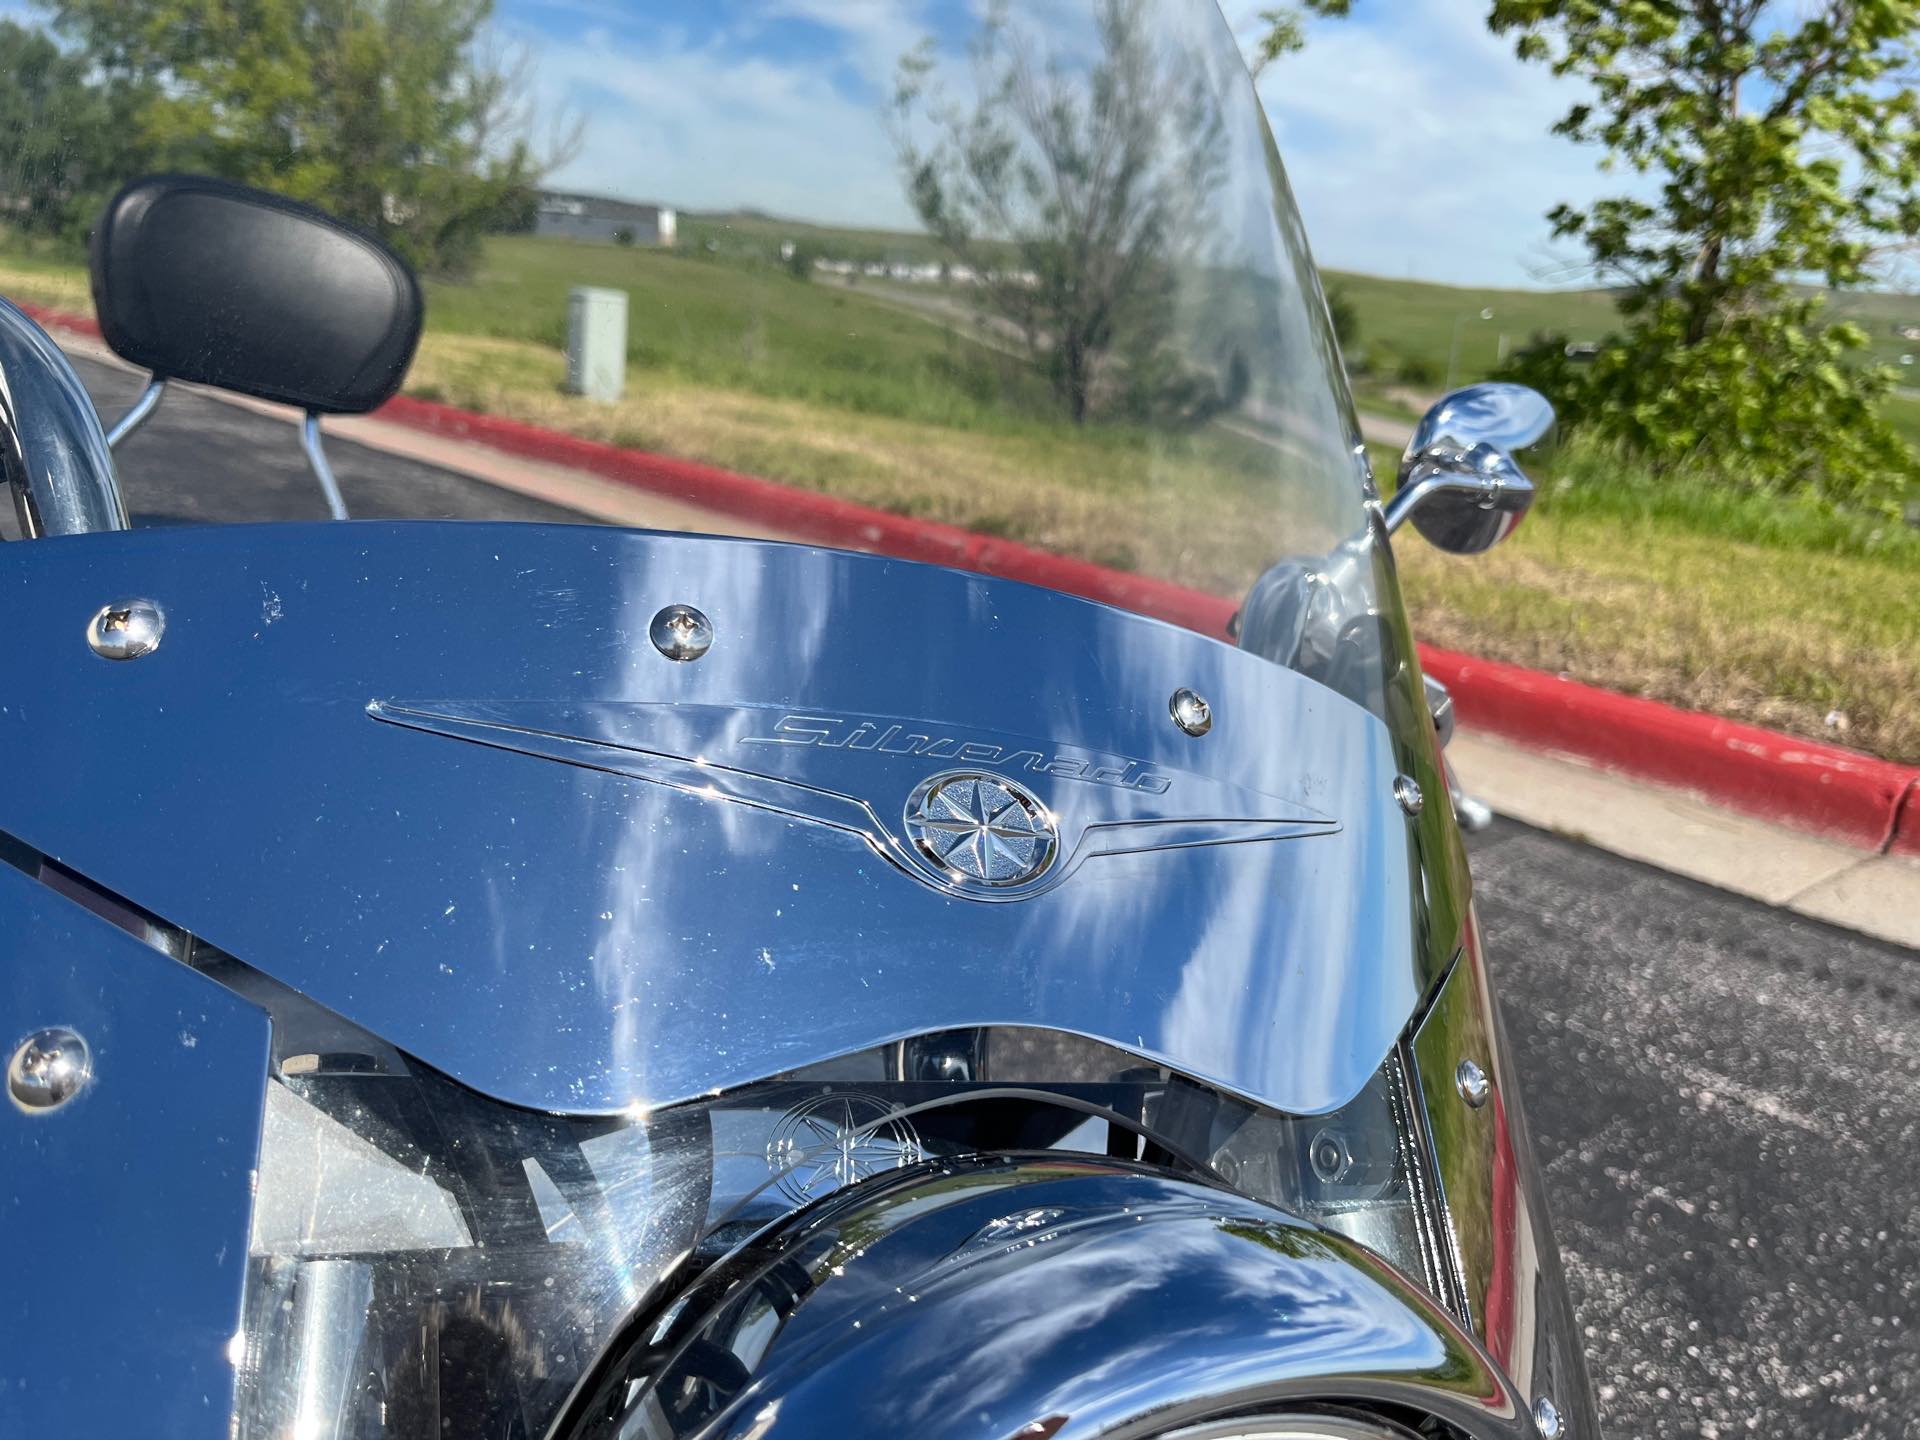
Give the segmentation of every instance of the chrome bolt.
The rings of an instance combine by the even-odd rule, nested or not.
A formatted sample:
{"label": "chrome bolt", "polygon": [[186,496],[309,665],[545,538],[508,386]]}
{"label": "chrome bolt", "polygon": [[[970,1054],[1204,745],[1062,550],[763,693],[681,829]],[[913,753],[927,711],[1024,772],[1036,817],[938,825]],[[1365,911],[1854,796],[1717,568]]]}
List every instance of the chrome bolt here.
{"label": "chrome bolt", "polygon": [[117,661],[137,659],[153,653],[159,646],[165,626],[164,616],[159,606],[150,600],[133,599],[118,602],[102,607],[92,618],[87,628],[88,643],[94,652],[104,658]]}
{"label": "chrome bolt", "polygon": [[1394,797],[1407,816],[1418,816],[1423,809],[1424,799],[1421,787],[1411,776],[1401,775],[1395,778],[1393,785]]}
{"label": "chrome bolt", "polygon": [[37,1031],[19,1044],[7,1065],[7,1084],[10,1097],[18,1107],[30,1113],[50,1111],[66,1104],[83,1089],[91,1075],[91,1056],[85,1041],[76,1033],[60,1026]]}
{"label": "chrome bolt", "polygon": [[668,659],[683,662],[698,660],[710,649],[714,638],[713,628],[707,617],[698,609],[682,604],[675,604],[662,609],[651,621],[650,637],[655,647]]}
{"label": "chrome bolt", "polygon": [[1196,737],[1202,736],[1210,731],[1213,721],[1211,707],[1205,699],[1190,689],[1182,688],[1174,692],[1170,701],[1170,712],[1175,723],[1186,734]]}
{"label": "chrome bolt", "polygon": [[1456,1086],[1462,1098],[1471,1108],[1478,1109],[1484,1106],[1490,1097],[1491,1088],[1489,1079],[1480,1066],[1471,1059],[1459,1061],[1456,1071]]}
{"label": "chrome bolt", "polygon": [[1536,1400],[1533,1411],[1534,1423],[1544,1440],[1557,1440],[1562,1433],[1563,1423],[1556,1406],[1550,1398],[1543,1396]]}

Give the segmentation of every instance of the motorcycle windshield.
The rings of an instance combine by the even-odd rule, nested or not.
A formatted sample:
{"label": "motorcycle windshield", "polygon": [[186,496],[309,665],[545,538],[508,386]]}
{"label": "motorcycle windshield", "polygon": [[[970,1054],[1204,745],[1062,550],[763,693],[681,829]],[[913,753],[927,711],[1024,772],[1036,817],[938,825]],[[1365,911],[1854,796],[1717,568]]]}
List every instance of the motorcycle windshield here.
{"label": "motorcycle windshield", "polygon": [[[526,236],[492,242],[469,282],[442,286],[417,376],[450,399],[500,403],[482,388],[494,347],[450,333],[486,295],[566,279],[628,295],[625,377],[573,373],[577,389],[624,378],[620,401],[590,426],[693,461],[906,519],[904,523],[753,494],[690,519],[699,528],[803,538],[945,562],[1084,595],[1190,628],[1306,674],[1394,724],[1387,694],[1402,664],[1393,581],[1373,552],[1374,488],[1304,230],[1234,36],[1212,0],[1085,0],[1068,4],[729,4],[607,7],[543,17],[542,73],[565,79],[583,127],[579,153],[547,184]],[[676,497],[710,508],[697,471],[684,476]],[[539,324],[558,321],[558,288]]]}
{"label": "motorcycle windshield", "polygon": [[[1213,1],[585,4],[503,0],[493,53],[476,41],[467,63],[521,83],[512,140],[466,116],[460,144],[414,149],[363,194],[317,151],[296,166],[251,153],[245,178],[318,200],[411,255],[426,278],[427,327],[408,385],[422,399],[612,443],[641,530],[488,526],[177,527],[3,547],[0,691],[20,772],[65,777],[0,801],[0,830],[489,1097],[542,1111],[611,1114],[672,1103],[920,1033],[980,1025],[1053,1029],[1149,1056],[1291,1114],[1328,1112],[1363,1090],[1460,942],[1464,867],[1374,489],[1303,228],[1233,34]],[[106,596],[151,596],[169,618],[156,663],[110,667],[67,641]],[[447,215],[457,176],[491,175],[515,203]],[[132,695],[143,717],[119,766],[103,763],[94,737],[120,731]],[[523,169],[559,120],[550,175]],[[393,75],[333,99],[391,94]]]}

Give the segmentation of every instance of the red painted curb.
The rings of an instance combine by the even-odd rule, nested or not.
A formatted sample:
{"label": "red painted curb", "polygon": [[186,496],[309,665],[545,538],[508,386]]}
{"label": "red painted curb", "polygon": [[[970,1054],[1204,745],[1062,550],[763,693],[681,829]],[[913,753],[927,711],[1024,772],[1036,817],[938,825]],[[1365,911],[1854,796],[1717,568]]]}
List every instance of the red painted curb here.
{"label": "red painted curb", "polygon": [[1818,831],[1863,848],[1884,849],[1896,832],[1896,819],[1904,798],[1920,779],[1920,770],[1878,758],[1581,684],[1530,669],[1422,646],[1424,668],[1451,688],[1459,721],[1540,748],[1572,754],[1602,766],[1704,794],[1744,812]]}
{"label": "red painted curb", "polygon": [[[1864,848],[1920,855],[1920,769],[1509,665],[1422,645],[1423,667],[1451,688],[1460,722],[1536,747],[1573,755],[1610,769],[1703,794],[1736,810],[1823,833]],[[720,512],[820,544],[861,549],[1044,585],[1156,617],[1213,636],[1224,636],[1236,602],[1161,580],[1134,575],[938,522],[904,517],[798,488],[652,452],[625,449],[506,419],[401,395],[375,414],[390,422],[574,469]],[[39,323],[98,336],[92,318],[23,304]]]}
{"label": "red painted curb", "polygon": [[1894,819],[1893,832],[1887,848],[1890,854],[1920,857],[1920,778],[1916,778],[1909,787]]}
{"label": "red painted curb", "polygon": [[687,460],[583,439],[500,417],[479,414],[400,395],[376,412],[373,417],[579,470],[730,515],[813,542],[866,550],[1039,584],[1150,615],[1209,634],[1224,635],[1236,603],[1166,581],[1131,574],[939,522],[901,516],[837,498]]}
{"label": "red painted curb", "polygon": [[93,317],[53,309],[25,302],[14,302],[18,308],[44,327],[62,329],[82,334],[95,339],[101,338],[101,331],[97,321]]}

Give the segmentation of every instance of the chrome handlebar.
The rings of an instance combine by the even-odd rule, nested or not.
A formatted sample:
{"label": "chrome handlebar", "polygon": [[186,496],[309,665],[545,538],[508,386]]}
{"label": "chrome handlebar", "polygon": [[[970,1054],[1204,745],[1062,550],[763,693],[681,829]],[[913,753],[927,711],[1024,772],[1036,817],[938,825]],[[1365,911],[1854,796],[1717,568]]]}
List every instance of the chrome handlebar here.
{"label": "chrome handlebar", "polygon": [[42,328],[12,304],[0,298],[0,477],[11,491],[23,534],[33,538],[128,529],[129,521],[108,442],[94,405],[69,361]]}

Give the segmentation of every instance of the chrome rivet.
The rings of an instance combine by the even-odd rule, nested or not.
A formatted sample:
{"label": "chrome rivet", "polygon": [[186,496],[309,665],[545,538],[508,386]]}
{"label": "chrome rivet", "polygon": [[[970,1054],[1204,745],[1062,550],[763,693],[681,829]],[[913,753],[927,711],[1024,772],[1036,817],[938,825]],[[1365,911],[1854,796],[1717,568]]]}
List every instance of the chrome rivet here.
{"label": "chrome rivet", "polygon": [[1191,689],[1181,687],[1172,694],[1170,701],[1170,712],[1176,725],[1189,736],[1199,737],[1209,732],[1213,723],[1211,707],[1205,699]]}
{"label": "chrome rivet", "polygon": [[1486,1104],[1491,1092],[1490,1080],[1480,1066],[1471,1059],[1459,1061],[1456,1071],[1456,1086],[1463,1100],[1472,1108],[1478,1109]]}
{"label": "chrome rivet", "polygon": [[1401,775],[1395,778],[1393,785],[1394,797],[1407,816],[1418,816],[1422,811],[1424,804],[1423,793],[1418,783],[1411,776]]}
{"label": "chrome rivet", "polygon": [[137,659],[153,653],[160,645],[165,623],[163,612],[156,603],[144,599],[130,599],[103,606],[93,617],[87,626],[87,638],[92,651],[104,658],[117,661]]}
{"label": "chrome rivet", "polygon": [[7,1086],[10,1097],[19,1108],[31,1113],[47,1112],[63,1106],[83,1089],[91,1075],[91,1056],[85,1041],[74,1031],[61,1027],[49,1027],[26,1037],[13,1052],[7,1067]]}
{"label": "chrome rivet", "polygon": [[683,603],[664,607],[654,618],[650,627],[650,637],[655,647],[668,659],[683,662],[698,660],[710,649],[715,636],[709,619],[699,610]]}
{"label": "chrome rivet", "polygon": [[1534,1423],[1544,1440],[1557,1440],[1562,1433],[1563,1423],[1557,1408],[1550,1398],[1543,1396],[1536,1400],[1533,1411]]}

